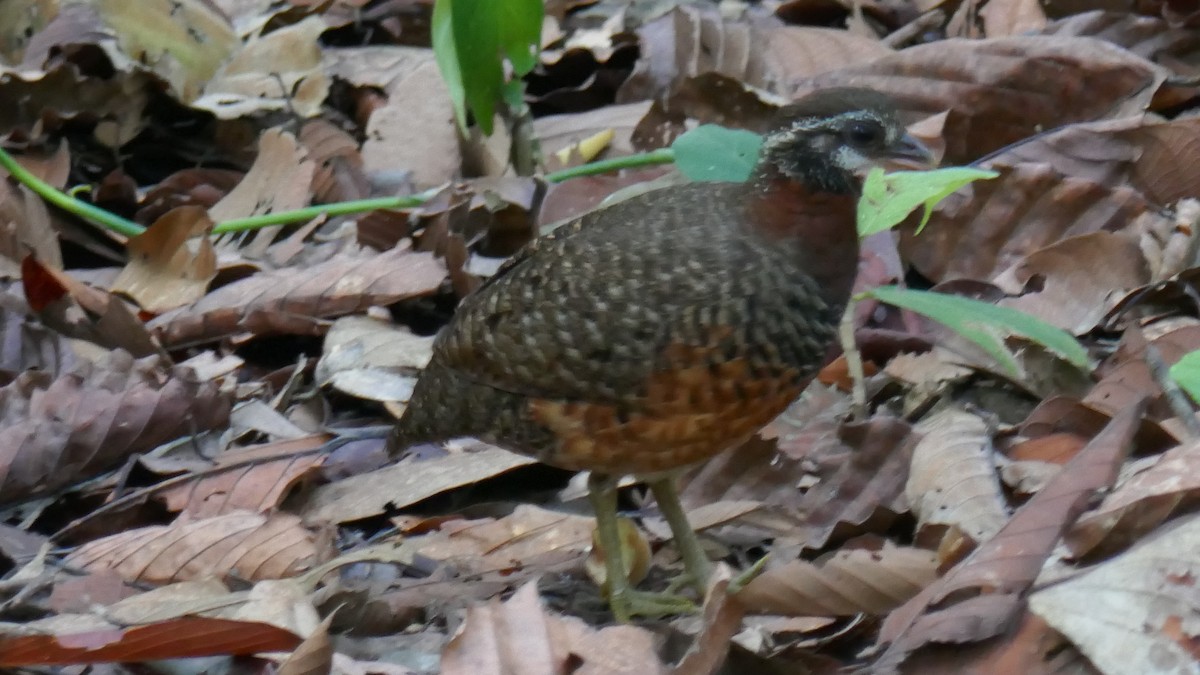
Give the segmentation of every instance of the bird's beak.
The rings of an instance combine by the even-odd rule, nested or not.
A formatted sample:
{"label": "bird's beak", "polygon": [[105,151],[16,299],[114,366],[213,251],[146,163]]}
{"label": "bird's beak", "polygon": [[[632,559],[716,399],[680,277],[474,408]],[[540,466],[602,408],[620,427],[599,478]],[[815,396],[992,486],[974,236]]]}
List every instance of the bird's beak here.
{"label": "bird's beak", "polygon": [[906,132],[898,141],[889,147],[884,158],[886,168],[890,170],[922,170],[935,168],[935,157],[931,150],[923,143]]}

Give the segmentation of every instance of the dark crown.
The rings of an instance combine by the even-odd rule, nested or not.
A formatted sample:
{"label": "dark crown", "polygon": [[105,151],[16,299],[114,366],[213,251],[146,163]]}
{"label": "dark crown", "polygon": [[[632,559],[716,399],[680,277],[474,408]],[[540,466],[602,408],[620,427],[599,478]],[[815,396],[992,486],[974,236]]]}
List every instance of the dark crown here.
{"label": "dark crown", "polygon": [[928,161],[928,151],[908,136],[897,117],[895,102],[889,97],[874,90],[855,88],[835,88],[818,91],[780,109],[771,131],[765,137],[756,172],[758,179],[784,178],[799,181],[812,190],[840,193],[856,192],[860,189],[862,177],[871,166],[894,160]]}

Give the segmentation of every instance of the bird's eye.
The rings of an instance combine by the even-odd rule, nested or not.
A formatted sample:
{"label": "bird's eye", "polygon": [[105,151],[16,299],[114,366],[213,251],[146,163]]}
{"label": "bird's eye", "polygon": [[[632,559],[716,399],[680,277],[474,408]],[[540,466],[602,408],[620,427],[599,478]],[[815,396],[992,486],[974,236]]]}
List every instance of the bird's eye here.
{"label": "bird's eye", "polygon": [[854,146],[865,147],[876,145],[883,141],[885,133],[883,128],[875,123],[864,121],[856,121],[848,124],[843,131],[843,135],[846,141]]}

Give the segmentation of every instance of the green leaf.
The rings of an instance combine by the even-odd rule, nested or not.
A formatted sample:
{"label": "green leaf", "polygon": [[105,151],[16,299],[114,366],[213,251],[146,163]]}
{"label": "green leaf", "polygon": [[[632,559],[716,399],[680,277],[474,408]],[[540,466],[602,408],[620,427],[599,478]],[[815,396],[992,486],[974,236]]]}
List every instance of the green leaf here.
{"label": "green leaf", "polygon": [[1200,351],[1191,351],[1169,368],[1169,376],[1196,401],[1200,403]]}
{"label": "green leaf", "polygon": [[536,64],[540,45],[543,19],[543,0],[483,0],[497,4],[500,17],[498,24],[500,31],[500,42],[505,54],[509,60],[517,77],[523,76],[532,70]]}
{"label": "green leaf", "polygon": [[503,65],[500,56],[500,35],[499,26],[502,2],[495,0],[437,0],[449,3],[455,50],[464,86],[466,104],[475,117],[475,121],[485,135],[492,134],[495,109],[504,81]]}
{"label": "green leaf", "polygon": [[919,206],[924,205],[925,212],[917,232],[924,227],[937,203],[962,187],[976,180],[991,179],[999,176],[997,172],[967,167],[951,167],[929,171],[900,171],[885,174],[880,168],[873,168],[867,176],[858,208],[858,230],[861,237],[889,229],[900,223]]}
{"label": "green leaf", "polygon": [[749,131],[729,129],[715,125],[702,125],[679,136],[671,146],[675,156],[675,162],[680,171],[690,179],[697,181],[719,181],[740,182],[748,179],[755,164],[762,142],[761,137]]}
{"label": "green leaf", "polygon": [[466,121],[465,92],[462,74],[457,57],[451,15],[451,0],[437,0],[434,6],[431,22],[431,30],[432,46],[437,64],[448,89],[460,130],[466,135]]}
{"label": "green leaf", "polygon": [[1011,377],[1021,377],[1021,369],[1003,340],[1010,335],[1021,336],[1037,344],[1083,370],[1091,369],[1086,350],[1068,333],[1037,318],[1017,310],[963,297],[923,291],[887,286],[865,292],[859,297],[873,297],[883,302],[919,313],[945,325],[958,334],[974,343],[994,358]]}

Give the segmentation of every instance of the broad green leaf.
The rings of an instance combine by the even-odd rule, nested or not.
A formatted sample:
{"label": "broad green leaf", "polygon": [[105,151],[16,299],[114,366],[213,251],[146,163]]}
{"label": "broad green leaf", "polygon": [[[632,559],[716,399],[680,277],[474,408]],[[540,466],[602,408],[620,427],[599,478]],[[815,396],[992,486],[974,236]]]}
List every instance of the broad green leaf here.
{"label": "broad green leaf", "polygon": [[873,297],[883,302],[919,313],[945,325],[958,334],[974,343],[997,360],[1009,375],[1015,378],[1020,377],[1021,369],[1003,340],[1010,335],[1021,336],[1041,346],[1082,370],[1091,369],[1086,350],[1068,333],[1037,318],[1017,310],[959,296],[887,286],[864,292],[861,297]]}
{"label": "broad green leaf", "polygon": [[1191,351],[1169,368],[1169,374],[1174,381],[1192,397],[1194,401],[1200,402],[1200,351]]}
{"label": "broad green leaf", "polygon": [[675,156],[675,163],[679,170],[691,180],[740,182],[748,179],[756,162],[762,140],[760,136],[749,131],[729,129],[715,125],[702,125],[679,136],[671,146]]}
{"label": "broad green leaf", "polygon": [[924,204],[925,211],[917,232],[924,227],[937,203],[962,187],[976,180],[991,179],[999,176],[996,172],[967,167],[951,167],[929,171],[904,171],[885,173],[879,168],[872,169],[867,176],[858,208],[858,230],[861,237],[889,229],[900,223],[915,209]]}
{"label": "broad green leaf", "polygon": [[501,7],[506,3],[495,0],[437,0],[449,3],[454,45],[464,87],[466,104],[474,115],[476,124],[486,136],[492,133],[494,112],[504,81],[503,67],[500,52],[500,31]]}
{"label": "broad green leaf", "polygon": [[532,70],[536,64],[540,45],[543,16],[543,0],[484,0],[497,3],[500,15],[498,24],[501,45],[512,66],[517,77],[523,76]]}
{"label": "broad green leaf", "polygon": [[466,135],[466,123],[465,92],[462,74],[457,57],[451,15],[451,0],[438,0],[434,5],[431,22],[431,31],[432,45],[436,61],[449,92],[460,129]]}

